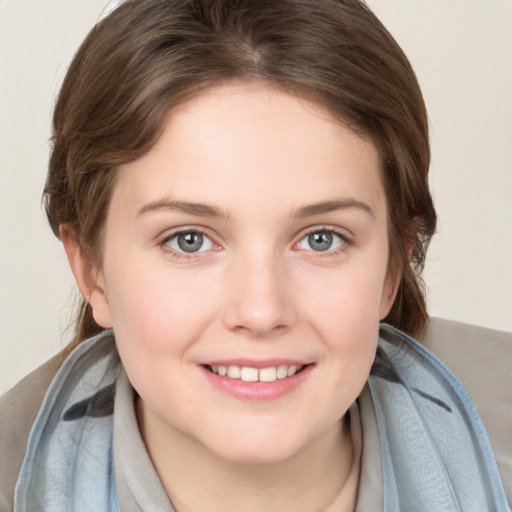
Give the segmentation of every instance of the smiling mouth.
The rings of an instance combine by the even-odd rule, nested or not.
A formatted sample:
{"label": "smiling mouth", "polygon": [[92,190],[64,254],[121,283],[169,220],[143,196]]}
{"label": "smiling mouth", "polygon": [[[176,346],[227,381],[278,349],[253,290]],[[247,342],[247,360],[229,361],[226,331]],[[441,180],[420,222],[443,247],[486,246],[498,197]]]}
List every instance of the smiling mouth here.
{"label": "smiling mouth", "polygon": [[246,382],[273,382],[291,377],[303,371],[308,365],[283,365],[264,368],[259,369],[250,367],[232,365],[228,366],[216,365],[203,365],[207,370],[222,377],[226,377],[230,379],[239,380]]}

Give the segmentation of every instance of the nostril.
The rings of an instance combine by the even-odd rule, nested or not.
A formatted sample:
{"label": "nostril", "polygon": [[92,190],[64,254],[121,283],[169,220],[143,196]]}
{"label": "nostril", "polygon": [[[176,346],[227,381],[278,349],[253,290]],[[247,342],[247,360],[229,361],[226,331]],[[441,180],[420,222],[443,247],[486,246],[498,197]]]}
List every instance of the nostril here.
{"label": "nostril", "polygon": [[282,333],[290,328],[297,321],[297,314],[292,300],[272,294],[253,291],[249,285],[243,288],[244,293],[240,292],[230,297],[221,313],[225,325],[233,331],[258,337]]}
{"label": "nostril", "polygon": [[273,326],[268,327],[265,325],[253,323],[252,324],[246,325],[239,324],[232,327],[233,331],[243,334],[243,333],[252,334],[253,336],[260,337],[266,336],[274,334],[279,334],[285,332],[288,328],[288,326],[284,324],[280,324]]}

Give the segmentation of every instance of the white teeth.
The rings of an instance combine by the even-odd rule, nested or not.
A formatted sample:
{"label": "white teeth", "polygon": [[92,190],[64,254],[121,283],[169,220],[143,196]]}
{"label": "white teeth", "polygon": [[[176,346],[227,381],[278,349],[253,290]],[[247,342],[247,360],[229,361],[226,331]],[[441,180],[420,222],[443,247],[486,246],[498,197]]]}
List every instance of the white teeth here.
{"label": "white teeth", "polygon": [[282,379],[287,377],[288,375],[288,367],[284,365],[282,365],[277,368],[277,379]]}
{"label": "white teeth", "polygon": [[213,373],[223,377],[226,376],[232,379],[240,379],[246,382],[273,382],[279,379],[283,379],[294,375],[303,368],[303,366],[291,365],[290,366],[282,365],[275,367],[269,367],[260,369],[249,367],[241,367],[233,365],[229,366],[215,365],[211,365],[210,368]]}
{"label": "white teeth", "polygon": [[239,366],[229,366],[227,369],[227,376],[230,378],[236,379],[240,379],[241,374],[241,370]]}
{"label": "white teeth", "polygon": [[276,380],[277,376],[277,370],[274,366],[269,368],[265,368],[260,370],[259,373],[259,380],[262,382],[272,382]]}
{"label": "white teeth", "polygon": [[287,372],[288,377],[290,377],[294,375],[297,371],[297,366],[293,365],[291,366],[289,366]]}
{"label": "white teeth", "polygon": [[246,367],[242,367],[241,369],[240,376],[241,380],[247,382],[255,382],[259,380],[258,377],[258,370],[254,368]]}

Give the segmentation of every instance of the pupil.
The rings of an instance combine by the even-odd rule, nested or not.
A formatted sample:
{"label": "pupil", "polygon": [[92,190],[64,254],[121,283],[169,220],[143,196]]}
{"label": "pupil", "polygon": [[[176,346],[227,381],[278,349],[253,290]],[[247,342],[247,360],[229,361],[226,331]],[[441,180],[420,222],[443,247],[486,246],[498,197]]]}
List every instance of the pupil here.
{"label": "pupil", "polygon": [[333,237],[331,233],[325,232],[318,233],[313,233],[309,235],[308,240],[311,248],[316,251],[324,251],[328,250],[331,246]]}
{"label": "pupil", "polygon": [[187,233],[178,235],[178,244],[180,248],[185,252],[189,252],[190,253],[198,251],[202,247],[203,243],[203,235],[199,233]]}

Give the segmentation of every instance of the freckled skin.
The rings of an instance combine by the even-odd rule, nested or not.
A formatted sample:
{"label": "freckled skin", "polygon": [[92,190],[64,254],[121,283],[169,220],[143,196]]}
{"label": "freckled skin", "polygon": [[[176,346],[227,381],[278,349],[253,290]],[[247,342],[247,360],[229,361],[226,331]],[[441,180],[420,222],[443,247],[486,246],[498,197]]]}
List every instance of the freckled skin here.
{"label": "freckled skin", "polygon": [[[387,275],[388,246],[386,198],[379,174],[379,160],[376,148],[339,123],[319,106],[263,85],[237,83],[209,89],[168,113],[163,134],[151,152],[121,167],[107,218],[98,291],[90,297],[96,319],[105,326],[113,325],[123,365],[140,397],[137,408],[142,433],[154,460],[164,456],[167,440],[185,447],[183,453],[211,461],[270,464],[293,460],[313,445],[326,447],[315,452],[324,458],[339,441],[339,422],[364,385],[374,357],[379,323],[392,306],[394,285]],[[261,359],[284,358],[314,363],[314,368],[300,386],[276,400],[257,403],[236,398],[209,385],[199,364],[235,358]],[[205,244],[197,252],[180,252],[176,229],[202,232]],[[160,200],[211,205],[217,214],[147,207]],[[350,199],[366,206],[340,207],[324,213],[296,214],[305,205]],[[333,246],[322,252],[326,237],[317,237],[323,245],[312,247],[310,233],[332,233]],[[167,463],[155,460],[157,469]]]}

